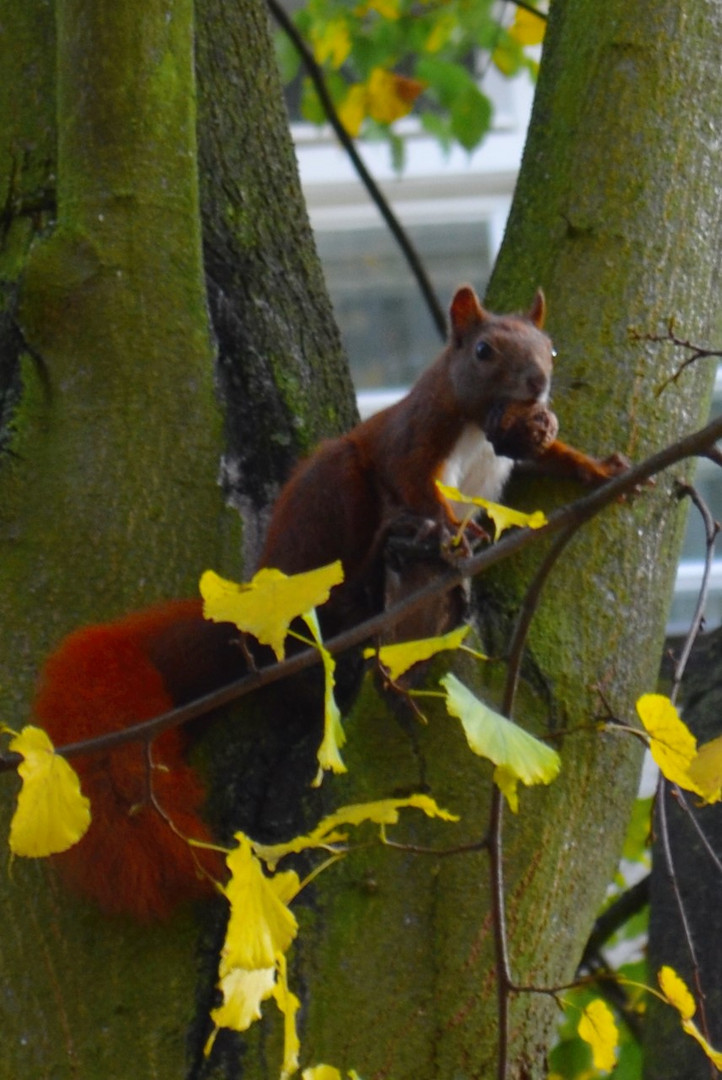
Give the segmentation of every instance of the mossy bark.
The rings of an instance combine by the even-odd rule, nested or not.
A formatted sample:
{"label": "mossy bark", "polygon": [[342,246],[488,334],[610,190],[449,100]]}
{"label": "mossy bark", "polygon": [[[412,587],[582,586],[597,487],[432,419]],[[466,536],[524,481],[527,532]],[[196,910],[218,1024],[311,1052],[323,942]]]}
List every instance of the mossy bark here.
{"label": "mossy bark", "polygon": [[316,253],[305,207],[298,195],[299,179],[272,43],[266,5],[252,0],[230,9],[224,0],[198,0],[197,7],[197,61],[199,96],[199,160],[204,249],[209,303],[218,347],[218,368],[226,409],[226,445],[221,479],[228,498],[244,514],[246,563],[253,565],[266,524],[266,510],[299,457],[309,453],[321,439],[347,429],[356,419],[354,394]]}
{"label": "mossy bark", "polygon": [[[67,629],[130,609],[156,597],[194,594],[199,573],[207,564],[222,566],[237,526],[224,508],[216,481],[222,426],[213,384],[212,349],[205,303],[196,167],[192,7],[189,1],[91,4],[59,0],[56,7],[22,2],[3,12],[2,92],[12,100],[14,127],[3,148],[3,176],[8,214],[3,260],[6,323],[15,349],[8,381],[5,452],[0,460],[0,677],[3,721],[18,729],[27,719],[30,690],[41,659]],[[197,931],[187,913],[163,931],[105,919],[61,891],[42,864],[18,859],[3,888],[2,1005],[9,1032],[0,1067],[1,1076],[67,1077],[180,1076],[185,1072],[187,1028],[194,1009]],[[9,777],[3,785],[3,834],[16,786]]]}
{"label": "mossy bark", "polygon": [[[45,2],[12,4],[3,16],[0,92],[12,121],[0,131],[3,206],[0,392],[0,531],[4,550],[0,574],[2,719],[17,728],[26,720],[31,688],[42,658],[69,628],[138,607],[157,597],[195,594],[199,572],[209,564],[236,577],[243,573],[238,508],[248,512],[246,555],[252,558],[265,505],[301,450],[351,421],[354,403],[305,218],[263,5],[253,0],[228,13],[226,5],[200,5],[195,29],[191,2],[93,5],[59,0],[55,8]],[[3,917],[8,930],[0,956],[4,1008],[11,1030],[0,1070],[2,1076],[104,1077],[201,1075],[219,947],[212,904],[201,929],[187,911],[165,926],[144,927],[105,918],[63,892],[42,863],[18,861],[4,896]],[[226,458],[218,386],[228,406]],[[6,823],[16,785],[9,778],[4,797]],[[221,459],[223,489],[216,483]]]}
{"label": "mossy bark", "polygon": [[[509,228],[490,288],[491,304],[525,304],[537,283],[545,287],[550,308],[549,327],[559,351],[554,407],[560,417],[562,438],[602,456],[616,449],[637,460],[705,422],[714,375],[712,365],[697,365],[660,394],[659,387],[685,357],[671,347],[644,340],[644,334],[665,334],[671,319],[682,336],[715,342],[722,328],[718,289],[722,200],[714,176],[722,97],[713,61],[722,40],[722,17],[713,2],[652,0],[638,5],[556,2],[552,11],[539,87]],[[553,723],[564,730],[588,723],[610,711],[624,720],[633,720],[635,696],[654,687],[684,521],[674,482],[692,475],[685,465],[627,504],[615,506],[573,541],[549,581],[529,639],[533,668],[553,699]],[[543,820],[556,822],[554,836],[536,844],[537,822],[519,815],[520,862],[510,868],[510,882],[528,880],[526,889],[510,906],[554,912],[554,928],[540,948],[548,954],[546,979],[561,984],[572,975],[581,943],[614,867],[636,783],[638,754],[630,739],[612,734],[580,734],[564,739],[564,770],[549,792]],[[516,562],[497,576],[494,587],[512,607],[537,563],[537,556]],[[527,483],[515,496],[538,505],[550,496]],[[539,1015],[549,1011],[546,1002],[527,997],[518,1004]],[[521,1032],[511,1075],[533,1042]],[[525,949],[524,937],[513,935],[512,956]],[[517,977],[527,981],[529,970],[524,962]]]}
{"label": "mossy bark", "polygon": [[[558,0],[553,7],[532,125],[509,229],[489,292],[493,309],[526,308],[537,284],[543,284],[551,307],[550,328],[560,351],[555,402],[564,439],[600,456],[617,449],[636,459],[704,422],[714,371],[699,365],[659,396],[656,389],[683,358],[668,347],[635,338],[630,332],[664,334],[671,316],[685,336],[715,341],[719,329],[718,258],[722,206],[714,175],[718,118],[722,113],[716,63],[722,32],[719,9],[703,0],[597,4]],[[514,716],[531,731],[560,731],[563,773],[549,789],[522,790],[519,816],[505,821],[505,891],[513,978],[520,984],[551,988],[569,982],[616,864],[637,784],[640,756],[636,740],[621,733],[596,731],[595,721],[608,712],[632,722],[636,695],[654,686],[683,522],[671,476],[634,499],[613,507],[572,542],[547,585],[530,637],[526,677]],[[369,1075],[490,1077],[498,1067],[498,1014],[486,860],[483,854],[438,857],[364,850],[315,881],[306,934],[297,949],[306,999],[304,1051],[310,1062],[324,1060]],[[483,838],[488,818],[489,772],[472,760],[451,720],[437,713],[427,729],[401,724],[371,694],[351,720],[350,777],[334,784],[333,803],[423,788],[463,818],[460,826],[406,822],[402,837],[436,847]],[[548,995],[513,994],[505,1075],[516,1080],[543,1077],[557,1009]],[[482,583],[482,623],[496,655],[504,653],[514,610],[541,557],[537,550]],[[575,494],[571,485],[516,485],[508,498],[546,508]],[[486,693],[498,703],[500,675],[495,667]]]}

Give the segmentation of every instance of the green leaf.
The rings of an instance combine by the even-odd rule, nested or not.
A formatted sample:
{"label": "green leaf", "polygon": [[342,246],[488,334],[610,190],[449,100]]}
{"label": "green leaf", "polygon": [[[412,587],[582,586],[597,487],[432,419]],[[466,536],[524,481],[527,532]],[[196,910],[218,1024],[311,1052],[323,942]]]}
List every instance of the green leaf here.
{"label": "green leaf", "polygon": [[492,55],[493,62],[500,72],[507,77],[513,77],[521,69],[524,59],[523,49],[520,44],[507,35],[503,38],[493,50]]}
{"label": "green leaf", "polygon": [[460,64],[425,55],[417,61],[415,68],[415,77],[426,82],[443,107],[453,112],[455,101],[470,90],[478,91],[474,80],[466,68]]}
{"label": "green leaf", "polygon": [[647,863],[649,856],[649,847],[651,828],[651,816],[653,804],[652,796],[635,801],[625,841],[622,858],[628,861]]}
{"label": "green leaf", "polygon": [[453,143],[453,138],[449,118],[436,112],[425,109],[420,113],[420,121],[423,128],[438,141],[442,150],[445,154],[449,153]]}
{"label": "green leaf", "polygon": [[561,764],[560,756],[551,748],[482,702],[454,674],[448,674],[440,681],[446,692],[447,708],[450,714],[460,719],[470,747],[474,753],[490,760],[497,766],[498,774],[495,778],[511,805],[515,809],[514,781],[520,781],[526,785],[550,783],[558,774]]}
{"label": "green leaf", "polygon": [[277,61],[284,85],[291,83],[297,77],[300,67],[300,55],[286,34],[279,31],[274,36],[274,44]]}
{"label": "green leaf", "polygon": [[468,88],[456,98],[451,109],[451,131],[465,150],[471,151],[479,144],[490,127],[493,113],[491,102],[475,85]]}

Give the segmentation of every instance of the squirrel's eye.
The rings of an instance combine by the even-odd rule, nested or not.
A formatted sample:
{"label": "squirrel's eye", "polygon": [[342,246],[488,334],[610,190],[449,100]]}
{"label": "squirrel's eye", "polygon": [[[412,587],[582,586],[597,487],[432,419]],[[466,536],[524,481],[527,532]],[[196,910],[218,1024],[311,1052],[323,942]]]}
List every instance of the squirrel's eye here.
{"label": "squirrel's eye", "polygon": [[482,360],[489,360],[493,357],[494,351],[491,345],[487,341],[481,340],[476,344],[475,354],[477,359]]}

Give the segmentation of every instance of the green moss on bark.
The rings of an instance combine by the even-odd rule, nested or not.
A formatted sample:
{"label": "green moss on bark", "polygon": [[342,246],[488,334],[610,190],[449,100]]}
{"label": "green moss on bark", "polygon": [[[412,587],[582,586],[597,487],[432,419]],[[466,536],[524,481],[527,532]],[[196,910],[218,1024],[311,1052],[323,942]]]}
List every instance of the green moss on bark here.
{"label": "green moss on bark", "polygon": [[[229,542],[239,532],[224,510],[216,481],[221,445],[221,419],[215,396],[201,252],[196,166],[191,4],[187,2],[84,5],[61,0],[56,4],[57,56],[49,33],[35,45],[34,62],[42,74],[23,84],[20,34],[10,42],[2,80],[31,95],[22,105],[28,116],[36,92],[45,96],[33,106],[44,116],[58,112],[57,221],[35,241],[22,268],[19,295],[9,293],[8,317],[17,341],[25,342],[20,395],[10,418],[11,450],[0,461],[0,677],[3,721],[18,729],[28,716],[28,696],[42,656],[75,626],[135,608],[156,597],[195,594],[198,575],[208,565],[239,569],[227,559]],[[19,860],[4,892],[3,922],[8,929],[0,955],[4,1006],[13,1020],[0,1075],[102,1078],[137,1074],[175,1078],[185,1074],[187,1030],[196,1004],[195,926],[187,911],[167,927],[140,927],[104,918],[60,889],[44,865]],[[26,240],[31,168],[15,176],[26,202],[7,202],[15,216],[15,237],[3,267],[17,269],[20,231]],[[11,782],[3,788],[3,832],[13,799]],[[18,130],[18,146],[33,139],[32,126]],[[43,171],[30,152],[35,188]],[[13,33],[22,3],[2,30]]]}

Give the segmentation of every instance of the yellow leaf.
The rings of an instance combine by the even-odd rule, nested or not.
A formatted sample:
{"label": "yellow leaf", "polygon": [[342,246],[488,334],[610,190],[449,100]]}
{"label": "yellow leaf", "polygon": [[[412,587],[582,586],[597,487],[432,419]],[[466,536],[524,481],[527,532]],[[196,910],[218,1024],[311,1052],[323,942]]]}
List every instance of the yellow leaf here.
{"label": "yellow leaf", "polygon": [[378,659],[388,672],[390,680],[395,681],[416,663],[422,662],[442,651],[458,649],[470,629],[467,625],[440,636],[384,646],[377,650],[373,648],[366,649],[363,654],[366,659],[378,654]]}
{"label": "yellow leaf", "polygon": [[606,1004],[600,999],[595,999],[582,1011],[582,1017],[578,1026],[578,1035],[591,1046],[594,1066],[599,1069],[610,1070],[615,1067],[616,1061],[615,1050],[618,1044],[619,1038],[618,1031],[612,1013]]}
{"label": "yellow leaf", "polygon": [[28,857],[41,857],[63,852],[79,841],[88,829],[91,818],[89,801],[81,792],[78,776],[66,759],[54,752],[53,744],[45,732],[36,726],[28,725],[9,742],[9,749],[24,755],[17,771],[23,781],[10,827],[9,845],[13,854]]}
{"label": "yellow leaf", "polygon": [[706,803],[713,803],[719,801],[722,796],[722,735],[700,746],[689,767],[689,776],[697,792],[703,796]]}
{"label": "yellow leaf", "polygon": [[372,71],[367,82],[367,110],[370,116],[380,123],[389,124],[410,112],[416,99],[424,89],[426,83],[397,74],[376,66]]}
{"label": "yellow leaf", "polygon": [[334,1067],[325,1064],[321,1064],[316,1066],[304,1069],[302,1073],[302,1080],[341,1080],[341,1071]]}
{"label": "yellow leaf", "polygon": [[291,992],[288,986],[286,956],[280,956],[278,963],[278,976],[274,992],[274,998],[279,1009],[284,1017],[284,1055],[281,1073],[281,1080],[286,1080],[298,1070],[299,1061],[300,1043],[297,1032],[296,1016],[300,1006],[300,1002],[297,996]]}
{"label": "yellow leaf", "polygon": [[366,821],[384,825],[397,824],[400,809],[410,807],[420,809],[429,817],[437,817],[447,821],[459,820],[456,816],[440,808],[431,797],[421,794],[416,794],[403,798],[392,798],[359,804],[349,804],[323,819],[319,827],[326,833],[343,825],[358,825]]}
{"label": "yellow leaf", "polygon": [[317,616],[315,611],[304,616],[321,656],[324,672],[324,734],[317,755],[321,772],[328,770],[341,774],[347,771],[340,754],[340,748],[345,744],[346,738],[342,724],[340,712],[334,696],[335,682],[335,662],[333,657],[323,645]]}
{"label": "yellow leaf", "polygon": [[454,15],[450,13],[446,13],[436,17],[430,32],[423,46],[424,51],[432,54],[439,51],[447,42],[456,29],[457,25],[457,21]]}
{"label": "yellow leaf", "polygon": [[314,24],[311,33],[311,39],[314,56],[318,64],[322,65],[329,61],[332,68],[337,69],[345,62],[351,50],[351,39],[348,26],[344,18],[335,18],[324,24]]}
{"label": "yellow leaf", "polygon": [[393,798],[364,803],[348,805],[325,817],[311,833],[280,844],[272,845],[253,844],[254,852],[272,868],[286,855],[309,849],[326,847],[346,839],[346,834],[337,830],[345,826],[357,826],[367,821],[384,826],[398,823],[399,809],[418,808],[428,816],[448,821],[459,820],[456,816],[443,809],[429,796],[420,793],[403,798]]}
{"label": "yellow leaf", "polygon": [[689,1020],[694,1015],[696,1008],[694,998],[683,980],[671,966],[663,966],[658,973],[658,979],[662,992],[668,1003],[676,1009],[684,1020]]}
{"label": "yellow leaf", "polygon": [[226,580],[209,570],[202,575],[200,589],[204,602],[204,617],[217,622],[232,622],[241,630],[252,634],[262,643],[270,646],[279,660],[284,658],[284,643],[291,621],[327,601],[331,588],[343,580],[342,562],[338,562],[307,572],[289,576],[274,568],[262,568],[248,584],[239,584]]}
{"label": "yellow leaf", "polygon": [[493,780],[505,797],[510,808],[513,813],[517,813],[519,804],[518,793],[518,776],[510,769],[506,766],[497,766],[493,773]]}
{"label": "yellow leaf", "polygon": [[636,707],[641,721],[649,736],[649,744],[651,755],[663,774],[669,781],[689,790],[702,794],[690,776],[690,767],[697,754],[696,740],[679,716],[678,712],[669,698],[660,694],[645,694],[638,699]]}
{"label": "yellow leaf", "polygon": [[694,999],[686,984],[673,968],[664,965],[658,973],[658,980],[663,994],[668,1003],[678,1011],[681,1018],[683,1030],[698,1042],[703,1051],[718,1069],[722,1070],[722,1052],[713,1048],[692,1020],[696,1007]]}
{"label": "yellow leaf", "polygon": [[436,481],[436,486],[444,497],[452,501],[473,505],[483,508],[494,524],[495,530],[494,540],[497,540],[504,530],[510,527],[527,527],[533,529],[541,528],[547,524],[547,520],[543,512],[539,510],[528,514],[504,506],[479,497],[466,496],[456,488],[446,485],[440,481]]}
{"label": "yellow leaf", "polygon": [[350,86],[344,99],[338,107],[337,112],[343,126],[350,136],[356,138],[359,134],[364,120],[367,114],[367,90],[364,84],[357,83]]}
{"label": "yellow leaf", "polygon": [[518,6],[513,23],[509,29],[510,36],[523,46],[530,46],[540,44],[544,39],[546,27],[546,21],[542,16]]}
{"label": "yellow leaf", "polygon": [[[210,1016],[217,1028],[229,1028],[238,1032],[247,1030],[254,1021],[261,1018],[261,1003],[271,997],[274,992],[276,972],[275,967],[251,970],[240,968],[231,968],[218,984],[223,996],[223,1003],[211,1011]],[[208,1045],[207,1052],[211,1049]]]}
{"label": "yellow leaf", "polygon": [[697,1041],[700,1046],[709,1059],[715,1065],[718,1070],[722,1071],[722,1051],[714,1049],[701,1032],[693,1021],[689,1019],[682,1019],[682,1027],[684,1031]]}
{"label": "yellow leaf", "polygon": [[401,12],[401,4],[400,0],[368,0],[367,9],[376,11],[384,18],[390,21],[395,21],[399,19]]}
{"label": "yellow leaf", "polygon": [[508,42],[503,42],[495,47],[492,52],[492,61],[501,73],[508,77],[513,76],[519,68],[519,62],[517,54]]}
{"label": "yellow leaf", "polygon": [[550,783],[557,775],[561,766],[561,759],[553,749],[531,735],[514,723],[499,714],[477,698],[457,677],[450,673],[440,681],[445,690],[447,709],[451,715],[460,719],[472,752],[488,759],[503,770],[500,775],[502,790],[507,794],[511,786],[510,776],[514,776],[526,785]]}
{"label": "yellow leaf", "polygon": [[[237,833],[238,846],[229,853],[226,861],[232,877],[224,890],[231,906],[226,938],[222,951],[220,973],[222,978],[234,968],[251,969],[267,969],[274,966],[279,955],[285,953],[297,933],[297,920],[286,904],[301,886],[296,875],[291,870],[278,881],[265,875],[248,839],[243,833]],[[290,887],[295,878],[295,891]],[[283,900],[279,894],[282,890]]]}

